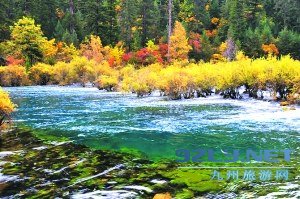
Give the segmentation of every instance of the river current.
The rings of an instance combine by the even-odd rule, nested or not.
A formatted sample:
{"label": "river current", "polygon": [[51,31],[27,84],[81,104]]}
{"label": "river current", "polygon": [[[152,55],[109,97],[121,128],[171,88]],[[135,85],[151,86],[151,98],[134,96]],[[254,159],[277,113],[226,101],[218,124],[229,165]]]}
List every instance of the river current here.
{"label": "river current", "polygon": [[154,159],[167,158],[175,158],[175,150],[180,149],[197,149],[201,148],[212,149],[292,149],[299,149],[300,134],[300,108],[296,106],[296,110],[287,110],[275,102],[260,101],[252,99],[232,100],[224,99],[217,95],[206,98],[173,101],[155,94],[144,98],[137,98],[135,94],[109,93],[92,88],[48,86],[44,87],[38,86],[34,87],[27,87],[5,88],[10,94],[13,101],[19,106],[13,116],[16,123],[25,125],[53,136],[68,138],[76,143],[83,144],[95,149],[132,150],[137,150],[142,152],[147,156]]}

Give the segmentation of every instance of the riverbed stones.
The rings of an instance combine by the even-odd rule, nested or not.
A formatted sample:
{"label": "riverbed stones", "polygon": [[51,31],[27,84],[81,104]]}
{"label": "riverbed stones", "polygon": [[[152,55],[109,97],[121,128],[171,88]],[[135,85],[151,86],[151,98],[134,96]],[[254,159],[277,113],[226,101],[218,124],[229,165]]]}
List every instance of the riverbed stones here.
{"label": "riverbed stones", "polygon": [[[159,197],[187,199],[194,198],[216,198],[225,199],[234,197],[243,198],[257,198],[260,196],[267,196],[271,193],[276,194],[280,194],[289,198],[297,198],[299,195],[299,181],[296,177],[296,173],[290,173],[295,175],[294,181],[289,184],[279,183],[260,185],[256,183],[252,185],[239,182],[240,186],[230,186],[235,184],[234,183],[211,181],[211,170],[186,170],[178,169],[178,164],[173,162],[163,160],[156,162],[145,160],[135,154],[101,150],[91,150],[87,147],[68,142],[53,145],[38,139],[28,130],[16,129],[9,133],[0,134],[3,145],[0,146],[0,151],[2,151],[2,157],[0,167],[0,175],[5,177],[5,182],[0,183],[0,197],[7,197],[16,198],[20,197],[27,198],[33,197],[38,198],[46,198],[50,196],[61,198],[118,198],[141,198],[150,199]],[[43,147],[43,150],[35,150],[39,147]],[[297,167],[298,163],[294,161],[294,166]],[[189,166],[198,166],[196,165],[186,165]]]}

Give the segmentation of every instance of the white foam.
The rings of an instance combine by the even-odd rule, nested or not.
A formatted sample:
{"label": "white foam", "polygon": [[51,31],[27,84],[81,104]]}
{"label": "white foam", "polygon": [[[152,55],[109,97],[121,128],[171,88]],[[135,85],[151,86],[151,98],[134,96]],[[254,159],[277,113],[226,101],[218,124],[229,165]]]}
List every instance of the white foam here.
{"label": "white foam", "polygon": [[77,193],[70,197],[73,199],[114,199],[112,198],[121,199],[128,199],[135,198],[139,195],[137,193],[129,191],[121,190],[103,191],[97,190],[99,191],[95,191],[87,193]]}
{"label": "white foam", "polygon": [[44,150],[48,148],[47,146],[39,146],[41,147],[36,147],[32,149],[34,150],[38,150],[39,151]]}
{"label": "white foam", "polygon": [[153,190],[147,187],[143,186],[136,185],[133,185],[129,186],[124,186],[124,189],[130,189],[134,190],[143,191],[150,193],[154,191]]}
{"label": "white foam", "polygon": [[156,184],[164,184],[168,182],[166,180],[162,180],[154,179],[150,181],[151,183]]}

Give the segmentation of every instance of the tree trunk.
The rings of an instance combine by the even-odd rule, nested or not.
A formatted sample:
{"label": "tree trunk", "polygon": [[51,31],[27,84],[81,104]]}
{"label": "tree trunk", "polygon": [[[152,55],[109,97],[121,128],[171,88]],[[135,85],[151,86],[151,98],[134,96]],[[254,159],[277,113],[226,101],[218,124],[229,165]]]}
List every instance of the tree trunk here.
{"label": "tree trunk", "polygon": [[4,123],[4,121],[5,117],[3,116],[0,120],[0,125],[1,127]]}
{"label": "tree trunk", "polygon": [[74,23],[73,24],[74,20],[74,12],[75,8],[73,0],[69,0],[69,9],[71,16],[73,19],[72,18],[73,21],[70,25],[70,32],[73,33],[75,32]]}
{"label": "tree trunk", "polygon": [[170,51],[171,39],[170,39],[172,31],[172,3],[173,5],[172,0],[169,0],[168,7],[168,47],[167,58],[169,62],[170,60]]}

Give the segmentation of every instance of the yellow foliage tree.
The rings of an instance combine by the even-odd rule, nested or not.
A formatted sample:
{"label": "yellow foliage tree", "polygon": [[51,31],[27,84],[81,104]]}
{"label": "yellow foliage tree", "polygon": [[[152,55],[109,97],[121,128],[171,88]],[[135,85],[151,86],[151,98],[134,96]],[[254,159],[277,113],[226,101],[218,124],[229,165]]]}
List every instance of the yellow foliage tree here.
{"label": "yellow foliage tree", "polygon": [[11,101],[7,92],[5,92],[0,86],[0,128],[3,125],[5,120],[10,118],[10,114],[14,111],[15,107],[15,106]]}
{"label": "yellow foliage tree", "polygon": [[188,59],[188,53],[192,48],[188,43],[188,39],[186,33],[186,31],[182,24],[180,22],[176,21],[175,24],[175,26],[172,34],[170,38],[171,43],[170,46],[170,56],[171,60],[183,60]]}
{"label": "yellow foliage tree", "polygon": [[59,61],[70,62],[73,58],[78,56],[79,54],[79,53],[76,48],[73,44],[69,45],[63,42],[58,42],[57,45],[57,49],[56,60]]}
{"label": "yellow foliage tree", "polygon": [[44,56],[43,59],[48,62],[50,62],[52,58],[53,59],[54,59],[58,51],[57,45],[55,43],[55,39],[51,39],[53,40],[45,40],[45,41],[41,43],[41,48]]}

